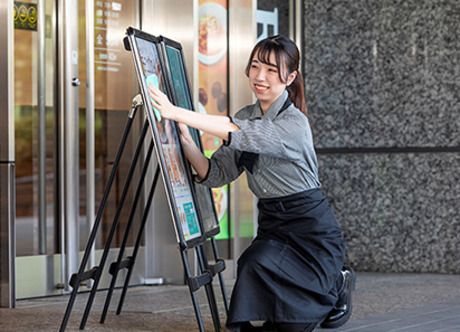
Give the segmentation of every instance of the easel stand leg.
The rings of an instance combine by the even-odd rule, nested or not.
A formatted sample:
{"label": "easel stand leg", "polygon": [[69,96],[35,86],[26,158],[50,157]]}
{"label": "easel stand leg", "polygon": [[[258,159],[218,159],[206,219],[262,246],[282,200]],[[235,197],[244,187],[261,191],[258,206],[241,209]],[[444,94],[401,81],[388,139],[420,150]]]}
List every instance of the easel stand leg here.
{"label": "easel stand leg", "polygon": [[143,214],[140,228],[138,232],[134,249],[131,260],[131,264],[129,265],[127,274],[121,296],[119,302],[116,314],[119,315],[122,309],[123,304],[124,300],[132,273],[140,245],[142,237],[143,232],[149,215],[151,206],[153,199],[155,190],[160,174],[160,169],[157,165],[155,173],[154,178],[151,185],[149,194],[147,200],[146,206],[145,206]]}
{"label": "easel stand leg", "polygon": [[[205,289],[214,325],[215,331],[220,331],[221,329],[219,315],[215,295],[213,288],[212,281],[212,277],[210,282],[205,285]],[[196,247],[196,252],[200,269],[202,273],[209,272],[209,266],[205,256],[202,244]]]}
{"label": "easel stand leg", "polygon": [[[96,267],[88,271],[84,271],[89,259],[91,253],[91,249],[95,241],[97,233],[107,202],[119,165],[132,125],[139,104],[133,102],[132,108],[123,132],[122,138],[112,168],[112,170],[105,188],[104,192],[98,211],[93,228],[92,228],[78,272],[78,273],[72,275],[69,283],[72,288],[72,290],[60,328],[60,332],[64,332],[66,328],[78,291],[79,287],[82,282],[91,278],[94,276]],[[145,126],[148,126],[147,122]]]}
{"label": "easel stand leg", "polygon": [[[189,288],[194,308],[195,315],[197,320],[198,326],[200,332],[205,332],[204,322],[201,315],[201,311],[195,293],[201,286],[197,283],[193,283],[197,279],[193,278],[189,265],[187,254],[186,250],[181,249],[181,256],[184,268],[186,278]],[[212,280],[212,279],[209,275],[209,279]]]}
{"label": "easel stand leg", "polygon": [[124,205],[131,182],[134,175],[135,169],[141,153],[148,127],[148,123],[146,120],[141,135],[138,140],[135,152],[123,189],[113,222],[104,249],[100,262],[95,274],[93,286],[91,290],[80,326],[80,329],[84,329],[88,317],[91,309],[98,286],[111,245],[114,236],[117,228],[122,209]]}
{"label": "easel stand leg", "polygon": [[[226,313],[228,315],[229,308],[228,303],[227,295],[225,287],[224,280],[222,273],[223,269],[225,269],[225,265],[224,264],[223,267],[217,273],[222,294],[223,301]],[[217,245],[216,241],[214,237],[211,237],[211,244],[214,257],[217,265],[217,262],[222,262],[223,265],[224,263],[224,262],[220,257],[218,253]]]}
{"label": "easel stand leg", "polygon": [[109,287],[104,307],[101,317],[100,322],[104,323],[111,299],[116,282],[119,270],[127,267],[134,264],[132,257],[129,257],[122,263],[123,258],[126,246],[132,226],[134,219],[135,213],[143,191],[144,185],[144,180],[148,171],[153,150],[153,139],[149,145],[147,154],[140,177],[140,180],[137,187],[127,224],[124,233],[123,239],[120,247],[118,256],[117,261],[110,265],[109,272],[112,276],[110,287]]}

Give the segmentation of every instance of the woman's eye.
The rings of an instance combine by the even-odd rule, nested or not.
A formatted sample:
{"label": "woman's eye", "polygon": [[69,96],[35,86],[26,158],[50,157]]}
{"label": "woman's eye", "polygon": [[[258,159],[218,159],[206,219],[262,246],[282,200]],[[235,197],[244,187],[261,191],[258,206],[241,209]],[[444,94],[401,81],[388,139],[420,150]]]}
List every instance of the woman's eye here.
{"label": "woman's eye", "polygon": [[277,73],[277,69],[270,68],[269,70],[270,71],[268,72]]}

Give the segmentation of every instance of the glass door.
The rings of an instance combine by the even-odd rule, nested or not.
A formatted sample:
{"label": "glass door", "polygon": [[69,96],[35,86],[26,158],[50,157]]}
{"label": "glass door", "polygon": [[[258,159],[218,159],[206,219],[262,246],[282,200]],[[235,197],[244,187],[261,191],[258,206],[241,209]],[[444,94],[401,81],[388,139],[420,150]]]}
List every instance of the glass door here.
{"label": "glass door", "polygon": [[[79,1],[79,9],[79,74],[81,85],[89,88],[79,90],[80,142],[80,215],[94,215],[103,194],[115,157],[133,99],[138,92],[137,82],[131,54],[124,49],[123,40],[127,26],[138,27],[139,7],[138,1],[124,0],[109,1],[95,0]],[[128,171],[142,123],[143,115],[139,112],[124,153],[106,209],[96,243],[96,250],[102,250],[108,236],[124,184],[124,178]],[[120,225],[111,246],[115,248],[120,246],[124,229],[129,215],[129,209],[124,209],[120,218]],[[87,235],[90,231],[91,221],[89,220],[81,230],[83,235],[80,239],[80,250],[85,250]],[[134,194],[133,190],[129,190],[126,205],[129,206]],[[133,237],[137,230],[133,230],[128,244],[133,244]],[[85,14],[88,10],[93,16]],[[93,172],[85,172],[89,168]],[[93,196],[92,201],[87,198]],[[135,178],[133,184],[137,183]]]}
{"label": "glass door", "polygon": [[58,213],[57,196],[59,179],[57,169],[58,165],[57,152],[58,141],[56,95],[56,48],[57,44],[55,28],[56,24],[56,9],[53,0],[45,1],[14,1],[14,28],[15,126],[16,190],[16,262],[17,266],[16,277],[17,298],[28,296],[36,296],[54,293],[60,281],[60,271],[61,267],[59,259],[55,259],[55,255],[60,253],[59,225],[57,217]]}
{"label": "glass door", "polygon": [[[133,99],[138,92],[137,82],[131,54],[124,49],[123,40],[128,26],[138,27],[140,14],[139,2],[130,0],[80,0],[78,4],[79,18],[78,36],[79,62],[78,75],[82,88],[79,92],[79,175],[79,185],[80,189],[79,204],[80,217],[84,219],[80,224],[79,250],[82,255],[86,247],[88,237],[92,229],[96,211],[103,196],[106,184],[109,178]],[[143,115],[141,110],[136,117],[122,157],[97,235],[90,266],[98,265],[105,245],[108,240],[111,229],[121,198],[126,176],[132,161],[137,141],[142,125]],[[124,208],[121,212],[106,265],[116,260],[125,232],[136,187],[139,180],[137,173],[134,177],[126,197]],[[141,248],[131,281],[138,284],[144,280],[144,259],[143,248]],[[144,210],[138,207],[133,228],[129,233],[126,256],[131,253],[140,223],[140,215]],[[99,288],[107,287],[108,274],[104,273]],[[119,277],[117,282],[122,286],[123,278]]]}
{"label": "glass door", "polygon": [[16,299],[63,293],[67,281],[78,265],[78,244],[80,219],[78,213],[79,176],[78,171],[78,99],[79,81],[76,70],[78,66],[77,29],[76,0],[57,1],[53,0],[29,0],[25,1],[14,1],[14,69],[15,85],[14,89],[15,127],[15,156],[17,168],[15,181],[16,191]]}
{"label": "glass door", "polygon": [[[16,222],[16,299],[65,293],[69,290],[68,281],[71,275],[77,271],[111,167],[128,115],[132,99],[137,91],[135,73],[129,53],[124,50],[122,41],[126,26],[138,26],[139,2],[126,0],[108,1],[86,0],[26,0],[14,2],[14,60],[15,94]],[[112,191],[92,254],[91,266],[97,265],[111,225],[127,170],[130,164],[142,116],[138,116]],[[122,237],[133,195],[130,193],[116,233],[108,263],[114,259]],[[143,255],[139,254],[138,259],[140,263],[132,278],[138,284],[143,277]],[[99,287],[106,286],[103,280]]]}

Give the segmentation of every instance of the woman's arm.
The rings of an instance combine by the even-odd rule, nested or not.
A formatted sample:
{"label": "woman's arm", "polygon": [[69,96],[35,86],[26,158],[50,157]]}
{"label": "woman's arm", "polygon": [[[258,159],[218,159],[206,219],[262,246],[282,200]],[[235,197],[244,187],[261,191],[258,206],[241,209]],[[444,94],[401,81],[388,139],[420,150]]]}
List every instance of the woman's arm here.
{"label": "woman's arm", "polygon": [[164,118],[173,120],[180,123],[183,123],[191,127],[198,129],[225,140],[229,140],[229,132],[233,132],[239,130],[239,127],[232,123],[228,117],[224,116],[203,114],[195,112],[191,112],[188,110],[172,105],[167,96],[159,90],[151,86],[149,89],[149,94],[151,98],[152,105],[159,111]]}
{"label": "woman's arm", "polygon": [[187,126],[183,123],[179,123],[181,135],[181,140],[185,155],[197,173],[199,182],[210,187],[219,187],[232,181],[238,177],[242,173],[243,169],[239,169],[237,164],[235,162],[237,159],[237,152],[222,145],[213,155],[211,159],[206,158],[201,152],[190,134]]}
{"label": "woman's arm", "polygon": [[209,160],[204,156],[200,150],[196,145],[191,135],[187,126],[183,123],[179,123],[181,140],[185,155],[187,159],[191,164],[197,173],[199,180],[205,178],[209,168]]}

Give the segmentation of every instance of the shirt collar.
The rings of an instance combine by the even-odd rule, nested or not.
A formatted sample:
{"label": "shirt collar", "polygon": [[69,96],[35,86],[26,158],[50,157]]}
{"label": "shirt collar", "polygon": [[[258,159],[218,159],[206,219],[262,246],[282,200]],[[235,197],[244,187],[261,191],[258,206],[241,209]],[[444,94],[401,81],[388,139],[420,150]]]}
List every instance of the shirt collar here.
{"label": "shirt collar", "polygon": [[262,112],[259,101],[258,100],[254,106],[254,107],[251,119],[258,118],[265,118],[269,120],[273,120],[278,114],[288,97],[288,93],[285,89],[282,94],[274,101],[265,114]]}

